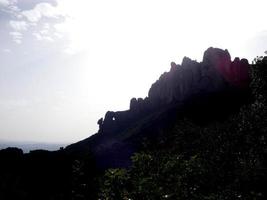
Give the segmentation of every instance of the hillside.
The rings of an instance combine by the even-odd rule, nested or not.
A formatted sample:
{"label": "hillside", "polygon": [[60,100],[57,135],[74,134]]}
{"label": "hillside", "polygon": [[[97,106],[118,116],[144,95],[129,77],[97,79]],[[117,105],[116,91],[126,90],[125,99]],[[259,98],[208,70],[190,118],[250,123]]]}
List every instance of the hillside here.
{"label": "hillside", "polygon": [[145,99],[139,98],[131,98],[129,110],[116,112],[108,111],[103,118],[98,121],[99,127],[98,133],[80,142],[71,145],[66,148],[67,152],[77,153],[90,152],[95,157],[98,167],[105,169],[111,167],[125,167],[130,165],[130,158],[133,153],[139,150],[143,139],[155,137],[173,126],[176,119],[186,116],[199,123],[210,123],[215,120],[223,119],[233,112],[238,110],[240,106],[250,100],[250,96],[249,85],[250,81],[249,74],[249,65],[247,60],[236,58],[232,62],[230,55],[227,50],[223,50],[211,47],[205,51],[202,62],[199,63],[186,57],[183,60],[181,66],[172,62],[170,71],[163,73],[157,81],[153,83]]}
{"label": "hillside", "polygon": [[219,120],[213,120],[207,123],[203,124],[196,123],[187,117],[182,118],[175,121],[173,128],[166,131],[160,136],[153,140],[146,141],[143,146],[142,150],[132,156],[132,165],[127,169],[112,169],[106,170],[105,174],[100,183],[101,191],[97,194],[102,199],[198,199],[207,199],[211,200],[224,199],[266,199],[267,169],[267,143],[266,139],[267,129],[267,57],[260,57],[255,60],[255,64],[250,65],[250,72],[251,82],[249,87],[251,91],[251,99],[248,103],[243,105],[235,112],[233,112],[223,119]]}
{"label": "hillside", "polygon": [[132,98],[128,111],[107,111],[104,117],[98,120],[99,131],[91,137],[53,152],[38,150],[23,154],[22,150],[15,148],[8,148],[0,151],[0,199],[6,200],[21,199],[32,199],[83,200],[87,199],[116,200],[131,199],[135,200],[176,199],[188,200],[197,199],[213,200],[222,199],[266,199],[267,167],[267,57],[257,57],[252,65],[245,59],[236,58],[232,60],[228,51],[215,48],[210,48],[205,51],[202,62],[198,62],[185,57],[180,65],[171,62],[171,69],[167,72],[163,73],[157,81],[153,83],[145,99],[137,98]]}

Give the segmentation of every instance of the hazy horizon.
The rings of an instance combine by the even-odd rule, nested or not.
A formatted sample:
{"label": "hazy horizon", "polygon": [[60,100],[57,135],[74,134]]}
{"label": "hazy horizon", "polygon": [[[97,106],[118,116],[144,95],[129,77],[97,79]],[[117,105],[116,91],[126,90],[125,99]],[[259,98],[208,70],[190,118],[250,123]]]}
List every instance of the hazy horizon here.
{"label": "hazy horizon", "polygon": [[37,150],[45,150],[52,151],[59,150],[62,146],[63,148],[70,144],[62,143],[63,144],[57,143],[52,143],[54,142],[46,143],[37,142],[31,141],[19,142],[5,141],[1,141],[0,139],[0,150],[8,148],[18,148],[22,149],[24,153],[29,153],[30,151]]}
{"label": "hazy horizon", "polygon": [[115,111],[128,109],[131,97],[145,97],[152,83],[156,81],[163,72],[169,70],[172,61],[179,64],[184,56],[201,61],[203,53],[210,46],[226,49],[230,52],[232,59],[237,56],[246,58],[251,62],[254,57],[263,55],[267,48],[266,0],[242,1],[187,0],[179,1],[145,1],[101,0],[97,1],[43,0],[0,0],[0,137],[0,141],[21,142],[35,141],[35,143],[60,143],[67,144],[81,140],[97,132],[98,128],[97,120],[105,115],[106,111],[110,110]]}

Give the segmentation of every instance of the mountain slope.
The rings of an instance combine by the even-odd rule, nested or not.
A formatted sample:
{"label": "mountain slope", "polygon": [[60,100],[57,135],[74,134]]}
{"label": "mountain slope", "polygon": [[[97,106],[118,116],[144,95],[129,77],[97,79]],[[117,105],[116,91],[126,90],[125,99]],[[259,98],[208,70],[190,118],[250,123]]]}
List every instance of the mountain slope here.
{"label": "mountain slope", "polygon": [[249,65],[247,60],[236,58],[232,62],[230,55],[227,50],[223,50],[211,47],[205,51],[202,62],[197,62],[185,57],[181,65],[171,64],[171,68],[169,72],[165,72],[151,87],[145,99],[140,99],[133,98],[130,103],[130,109],[125,111],[112,112],[108,111],[103,119],[98,120],[99,128],[98,133],[84,140],[66,147],[66,151],[73,154],[84,154],[88,153],[92,154],[96,161],[97,167],[105,169],[111,167],[123,167],[131,165],[130,156],[141,148],[144,139],[151,139],[155,138],[163,132],[173,127],[174,121],[185,116],[200,124],[210,123],[217,120],[222,120],[231,113],[237,111],[239,107],[250,100],[250,92],[248,87],[250,82],[249,73]]}
{"label": "mountain slope", "polygon": [[15,148],[8,148],[0,151],[0,199],[7,200],[12,199],[65,199],[112,199],[116,200],[125,199],[207,199],[211,200],[224,199],[266,199],[267,167],[267,57],[260,57],[256,59],[254,64],[249,65],[245,59],[241,60],[237,58],[232,62],[228,52],[220,49],[209,48],[204,54],[203,61],[199,63],[185,57],[181,65],[171,64],[171,71],[164,73],[152,86],[146,99],[131,99],[129,111],[107,112],[105,118],[98,121],[100,128],[98,133],[84,140],[53,152],[38,150],[23,154],[22,150]]}
{"label": "mountain slope", "polygon": [[205,199],[213,200],[236,199],[251,200],[249,199],[261,200],[266,199],[267,168],[267,57],[258,57],[250,67],[251,82],[249,86],[251,90],[252,99],[248,104],[242,105],[240,109],[221,120],[214,120],[213,122],[204,124],[198,124],[187,118],[179,119],[174,122],[175,126],[153,141],[148,140],[142,150],[134,154],[132,158],[132,165],[127,169],[110,169],[106,170],[101,182],[98,197],[100,199],[187,199],[194,200]]}

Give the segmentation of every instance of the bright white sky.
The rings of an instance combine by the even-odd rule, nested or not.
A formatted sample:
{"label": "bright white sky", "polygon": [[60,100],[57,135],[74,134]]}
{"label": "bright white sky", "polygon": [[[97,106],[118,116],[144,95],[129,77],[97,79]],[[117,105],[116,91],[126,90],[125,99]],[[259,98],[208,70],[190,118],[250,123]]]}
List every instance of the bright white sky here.
{"label": "bright white sky", "polygon": [[96,123],[99,118],[103,117],[107,110],[128,110],[130,98],[135,97],[145,97],[151,84],[165,71],[169,70],[171,60],[180,63],[184,55],[201,61],[204,50],[210,46],[228,49],[233,56],[246,57],[251,61],[256,55],[262,55],[267,48],[267,0],[194,0],[93,0],[0,0],[0,140],[9,141],[26,141],[63,143],[81,140],[96,132],[98,128]]}

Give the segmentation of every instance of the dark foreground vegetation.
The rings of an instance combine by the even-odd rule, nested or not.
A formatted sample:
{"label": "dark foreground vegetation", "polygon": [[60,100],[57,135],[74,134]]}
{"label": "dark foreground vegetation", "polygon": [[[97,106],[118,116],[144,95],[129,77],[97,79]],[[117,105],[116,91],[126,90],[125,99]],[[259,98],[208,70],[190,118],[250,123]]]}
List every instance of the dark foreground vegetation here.
{"label": "dark foreground vegetation", "polygon": [[106,169],[96,167],[97,158],[91,152],[75,153],[63,149],[55,152],[41,151],[34,151],[24,155],[21,150],[12,148],[0,150],[0,200],[14,199],[63,200],[73,199],[82,200],[88,199],[118,200],[131,199],[135,200],[178,199],[198,199],[213,200],[236,199],[267,199],[266,187],[267,183],[267,57],[256,58],[254,64],[250,65],[250,73],[251,81],[249,87],[250,94],[241,106],[221,118],[215,119],[208,118],[203,121],[198,120],[205,116],[204,112],[196,119],[190,115],[171,119],[171,125],[161,127],[159,131],[156,127],[144,130],[152,132],[136,141],[140,144],[137,151],[131,158],[132,163],[123,167]]}
{"label": "dark foreground vegetation", "polygon": [[252,101],[248,104],[241,107],[237,113],[231,115],[226,119],[215,122],[205,125],[198,125],[185,118],[176,122],[174,128],[152,142],[147,142],[144,147],[142,152],[137,153],[132,157],[133,165],[128,169],[110,169],[106,171],[102,180],[99,194],[102,199],[205,199],[209,200],[228,199],[266,199],[267,171],[267,78],[267,57],[256,59],[256,64],[251,66],[251,75],[252,81],[250,85],[253,97]]}

